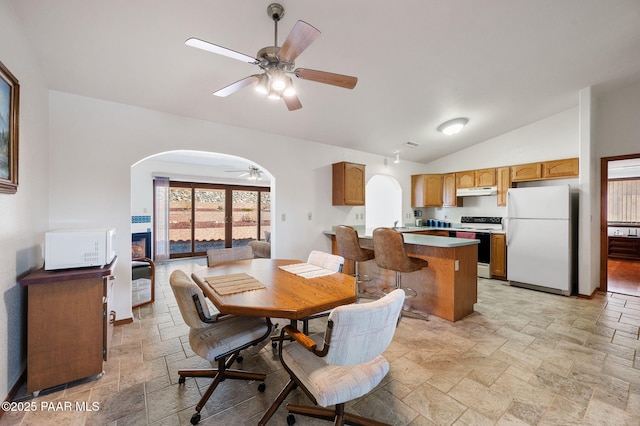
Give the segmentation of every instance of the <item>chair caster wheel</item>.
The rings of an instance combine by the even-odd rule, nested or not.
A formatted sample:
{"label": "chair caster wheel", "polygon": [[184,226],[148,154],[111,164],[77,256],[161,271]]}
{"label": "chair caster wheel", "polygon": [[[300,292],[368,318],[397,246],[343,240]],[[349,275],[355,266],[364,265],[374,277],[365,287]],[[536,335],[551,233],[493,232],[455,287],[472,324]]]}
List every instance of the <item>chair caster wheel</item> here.
{"label": "chair caster wheel", "polygon": [[272,342],[271,344],[272,348],[277,348],[278,345],[277,342]]}
{"label": "chair caster wheel", "polygon": [[236,359],[237,364],[238,363],[242,363],[243,362],[243,358],[242,356],[238,356]]}
{"label": "chair caster wheel", "polygon": [[193,425],[195,425],[200,421],[201,417],[200,413],[196,413],[191,417],[190,422]]}
{"label": "chair caster wheel", "polygon": [[296,420],[293,414],[289,414],[287,417],[287,425],[291,426],[292,425],[296,423]]}
{"label": "chair caster wheel", "polygon": [[258,387],[258,391],[260,392],[264,392],[266,388],[266,384],[264,383],[260,383]]}
{"label": "chair caster wheel", "polygon": [[178,382],[180,384],[184,384],[186,382],[186,378],[184,376],[180,376]]}

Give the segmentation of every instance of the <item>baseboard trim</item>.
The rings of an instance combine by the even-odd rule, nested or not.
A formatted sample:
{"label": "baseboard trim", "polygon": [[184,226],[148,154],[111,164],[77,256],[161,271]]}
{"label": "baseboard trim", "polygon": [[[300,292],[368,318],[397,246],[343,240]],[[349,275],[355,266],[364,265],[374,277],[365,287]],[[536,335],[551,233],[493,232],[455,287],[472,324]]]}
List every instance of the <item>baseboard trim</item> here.
{"label": "baseboard trim", "polygon": [[597,293],[600,292],[600,288],[595,288],[591,294],[590,295],[580,294],[577,295],[578,298],[590,299],[594,298]]}
{"label": "baseboard trim", "polygon": [[[26,381],[26,369],[25,369],[17,381],[14,385],[10,390],[8,395],[5,397],[4,402],[11,402],[14,397],[17,393],[20,388]],[[4,410],[0,410],[0,419],[1,419],[5,411]]]}
{"label": "baseboard trim", "polygon": [[133,318],[131,317],[129,318],[123,319],[114,321],[114,326],[129,324],[133,322]]}

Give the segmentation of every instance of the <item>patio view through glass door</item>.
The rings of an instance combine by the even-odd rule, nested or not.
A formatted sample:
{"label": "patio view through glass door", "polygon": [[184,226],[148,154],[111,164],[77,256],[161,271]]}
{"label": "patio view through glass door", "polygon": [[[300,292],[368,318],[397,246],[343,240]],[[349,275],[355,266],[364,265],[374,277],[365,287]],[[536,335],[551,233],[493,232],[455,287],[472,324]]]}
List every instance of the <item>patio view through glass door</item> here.
{"label": "patio view through glass door", "polygon": [[171,258],[205,255],[207,250],[247,245],[250,241],[260,239],[264,232],[270,230],[270,193],[268,187],[249,187],[181,182],[171,182],[169,196],[169,245]]}

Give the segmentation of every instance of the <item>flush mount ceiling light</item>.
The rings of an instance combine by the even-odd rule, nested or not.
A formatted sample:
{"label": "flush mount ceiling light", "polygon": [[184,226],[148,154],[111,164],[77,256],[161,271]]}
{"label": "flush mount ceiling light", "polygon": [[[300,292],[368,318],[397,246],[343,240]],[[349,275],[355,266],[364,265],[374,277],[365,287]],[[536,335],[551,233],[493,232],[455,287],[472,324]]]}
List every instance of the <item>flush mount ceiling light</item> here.
{"label": "flush mount ceiling light", "polygon": [[459,117],[461,118],[456,118],[445,122],[438,126],[437,130],[447,135],[454,135],[460,132],[464,126],[468,123],[469,119],[464,117]]}

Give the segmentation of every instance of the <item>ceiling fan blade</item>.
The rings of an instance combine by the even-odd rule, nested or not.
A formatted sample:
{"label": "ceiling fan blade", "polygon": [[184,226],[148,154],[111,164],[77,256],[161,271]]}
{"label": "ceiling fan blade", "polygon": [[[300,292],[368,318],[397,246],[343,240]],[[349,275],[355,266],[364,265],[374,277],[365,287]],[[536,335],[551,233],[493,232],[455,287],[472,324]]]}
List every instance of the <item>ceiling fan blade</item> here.
{"label": "ceiling fan blade", "polygon": [[255,58],[211,43],[195,38],[190,38],[185,41],[186,45],[204,50],[210,52],[218,54],[232,58],[238,60],[252,64],[257,64],[260,62]]}
{"label": "ceiling fan blade", "polygon": [[317,82],[336,86],[349,89],[353,89],[357,83],[357,77],[350,76],[333,73],[301,68],[299,68],[294,71],[296,77]]}
{"label": "ceiling fan blade", "polygon": [[320,31],[306,22],[298,20],[281,47],[278,55],[281,61],[288,62],[293,62],[316,38],[320,35]]}
{"label": "ceiling fan blade", "polygon": [[256,83],[260,76],[255,74],[235,82],[225,87],[214,92],[213,95],[221,97],[225,97],[232,94],[241,89],[248,86]]}
{"label": "ceiling fan blade", "polygon": [[296,94],[291,96],[283,96],[284,101],[289,111],[292,111],[297,110],[302,108],[302,104]]}

